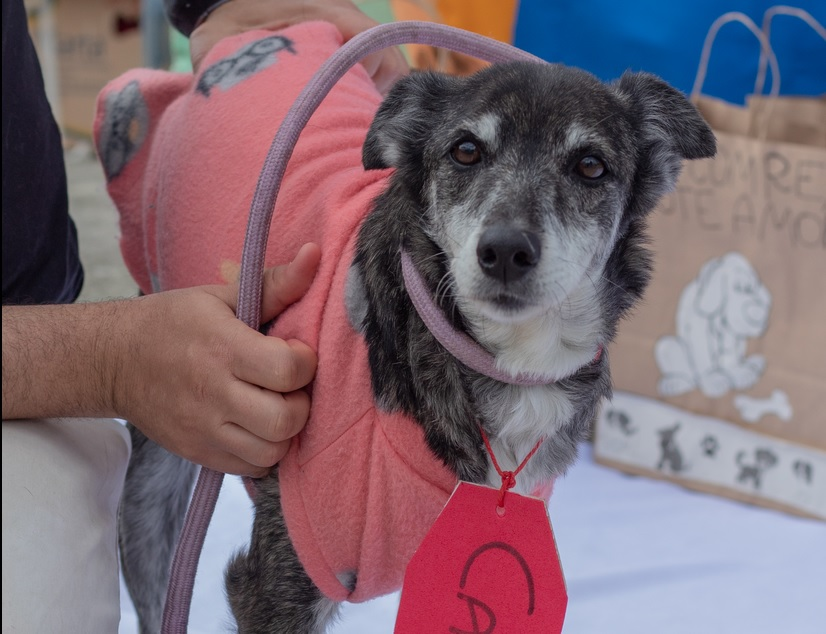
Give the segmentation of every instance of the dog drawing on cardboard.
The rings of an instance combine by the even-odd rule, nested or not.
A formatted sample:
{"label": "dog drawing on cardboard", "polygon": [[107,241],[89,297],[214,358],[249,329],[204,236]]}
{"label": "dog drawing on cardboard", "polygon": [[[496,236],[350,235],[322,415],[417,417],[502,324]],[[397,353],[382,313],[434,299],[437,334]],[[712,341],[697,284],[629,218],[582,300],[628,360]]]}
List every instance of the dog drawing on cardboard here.
{"label": "dog drawing on cardboard", "polygon": [[[383,102],[362,67],[353,68],[332,91],[302,133],[281,187],[267,253],[267,266],[289,260],[300,245],[313,240],[322,247],[322,265],[308,294],[279,317],[270,333],[303,340],[319,352],[310,420],[273,476],[256,482],[254,523],[249,548],[230,561],[226,576],[228,599],[240,632],[324,632],[341,601],[362,601],[399,588],[406,564],[459,480],[500,486],[478,430],[481,424],[503,469],[513,469],[541,437],[546,439],[519,477],[517,491],[536,492],[570,467],[611,385],[606,347],[620,319],[641,296],[649,276],[650,259],[645,247],[645,216],[675,183],[683,160],[713,155],[716,145],[711,131],[683,95],[651,75],[630,73],[607,85],[582,71],[551,64],[510,63],[493,66],[465,79],[420,72],[399,81]],[[197,77],[136,70],[107,85],[99,101],[96,141],[122,221],[124,257],[145,292],[217,281],[240,257],[249,204],[263,157],[291,101],[342,39],[330,24],[308,23],[278,32],[255,31],[224,40],[208,54]],[[133,428],[134,449],[122,504],[120,541],[125,577],[145,632],[159,630],[169,563],[194,476],[194,467],[164,451]],[[541,385],[515,385],[484,375],[452,356],[434,337],[411,302],[402,269],[402,254],[409,258],[439,314],[454,329],[469,336],[490,354],[499,372],[542,378]],[[205,76],[218,77],[206,95],[199,87]]]}
{"label": "dog drawing on cardboard", "polygon": [[664,336],[656,343],[655,356],[662,373],[658,386],[659,392],[665,396],[674,396],[697,389],[710,398],[720,397],[732,390],[743,390],[752,387],[760,378],[765,367],[765,358],[760,354],[747,355],[748,339],[762,336],[768,325],[771,306],[771,296],[748,260],[740,253],[732,252],[706,262],[698,276],[688,284],[682,293],[677,310],[677,336]]}

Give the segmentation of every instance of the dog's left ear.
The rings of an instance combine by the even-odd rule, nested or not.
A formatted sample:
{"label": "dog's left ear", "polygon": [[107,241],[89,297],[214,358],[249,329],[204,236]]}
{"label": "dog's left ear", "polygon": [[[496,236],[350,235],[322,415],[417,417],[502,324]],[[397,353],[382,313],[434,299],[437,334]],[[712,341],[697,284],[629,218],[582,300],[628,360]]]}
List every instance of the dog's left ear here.
{"label": "dog's left ear", "polygon": [[426,72],[415,72],[398,81],[380,106],[369,130],[364,144],[362,156],[365,169],[381,169],[399,166],[402,158],[408,153],[420,151],[421,140],[428,135],[435,113],[435,109],[451,90],[457,80],[438,73]]}
{"label": "dog's left ear", "polygon": [[632,112],[637,115],[638,123],[646,140],[665,143],[677,151],[678,155],[684,159],[695,159],[713,157],[716,152],[716,140],[714,134],[697,109],[682,93],[654,75],[642,72],[626,72],[616,84],[617,93],[631,100]]}
{"label": "dog's left ear", "polygon": [[673,190],[680,174],[684,160],[711,157],[716,153],[716,140],[710,128],[698,111],[683,94],[656,76],[646,73],[633,73],[627,72],[614,85],[614,89],[619,97],[626,105],[638,143],[639,150],[636,183],[633,197],[628,207],[630,217],[648,213],[653,209],[661,196]]}

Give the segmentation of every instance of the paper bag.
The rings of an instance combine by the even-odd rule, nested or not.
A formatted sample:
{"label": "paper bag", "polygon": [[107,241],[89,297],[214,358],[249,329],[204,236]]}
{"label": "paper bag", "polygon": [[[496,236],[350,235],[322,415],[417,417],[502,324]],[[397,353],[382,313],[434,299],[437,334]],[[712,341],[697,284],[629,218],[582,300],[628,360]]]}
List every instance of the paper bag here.
{"label": "paper bag", "polygon": [[653,214],[650,225],[656,270],[643,305],[624,326],[610,353],[617,396],[605,407],[596,429],[595,452],[598,460],[625,470],[675,480],[687,486],[826,520],[826,99],[753,98],[744,108],[704,97],[695,102],[717,135],[717,157],[687,164],[677,186]]}

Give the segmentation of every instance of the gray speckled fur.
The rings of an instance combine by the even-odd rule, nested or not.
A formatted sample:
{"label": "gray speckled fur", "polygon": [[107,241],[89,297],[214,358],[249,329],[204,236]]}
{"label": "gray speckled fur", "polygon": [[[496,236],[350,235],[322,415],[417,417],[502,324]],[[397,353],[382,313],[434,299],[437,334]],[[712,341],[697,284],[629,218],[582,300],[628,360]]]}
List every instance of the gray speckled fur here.
{"label": "gray speckled fur", "polygon": [[301,567],[288,535],[281,508],[277,474],[273,475],[258,482],[255,504],[256,509],[251,542],[247,553],[238,553],[229,563],[226,573],[226,584],[230,605],[237,620],[239,632],[250,633],[266,632],[290,634],[323,632],[338,610],[339,605],[323,597]]}
{"label": "gray speckled fur", "polygon": [[174,549],[181,529],[197,470],[197,466],[167,451],[149,439],[130,423],[128,427],[132,442],[132,452],[127,472],[119,513],[119,543],[123,576],[138,615],[141,634],[153,634],[160,632],[166,591]]}
{"label": "gray speckled fur", "polygon": [[[348,315],[367,342],[374,395],[381,409],[405,412],[422,425],[429,448],[462,480],[492,482],[491,469],[476,425],[481,422],[506,461],[523,456],[538,437],[548,437],[521,477],[535,483],[563,473],[575,460],[578,444],[587,437],[601,400],[612,391],[607,352],[590,364],[594,348],[611,342],[619,320],[641,296],[650,275],[650,257],[646,248],[645,218],[663,194],[674,186],[683,159],[712,156],[716,148],[712,133],[685,97],[650,74],[627,74],[613,84],[603,84],[585,72],[559,66],[516,63],[495,66],[467,79],[416,73],[398,83],[378,111],[364,146],[365,168],[397,168],[361,229],[347,289]],[[503,384],[475,373],[450,356],[434,339],[412,307],[401,277],[399,251],[404,245],[453,326],[477,337],[494,336],[464,312],[455,266],[468,264],[454,250],[451,235],[466,225],[508,223],[547,236],[550,226],[563,246],[585,232],[597,237],[582,248],[585,291],[576,289],[587,301],[562,296],[557,310],[562,316],[556,347],[569,358],[565,378],[550,386],[526,388]],[[228,567],[226,578],[229,599],[241,632],[299,633],[325,631],[338,606],[323,597],[303,571],[286,533],[276,474],[260,482],[249,551],[238,553]],[[162,470],[131,467],[129,477],[144,480],[128,484],[124,500],[124,524],[135,515],[156,523],[156,536],[137,545],[129,542],[140,532],[123,525],[122,551],[165,560],[148,567],[155,572],[139,580],[131,562],[127,576],[133,596],[163,596],[136,586],[163,582],[157,570],[168,566],[169,547],[179,531],[180,495],[191,487],[191,475],[168,463]],[[470,125],[491,138],[481,168],[468,170],[451,163],[448,154]],[[598,182],[584,182],[572,172],[578,156],[600,155],[609,166],[609,175]],[[556,282],[532,273],[505,290],[525,300]],[[165,478],[178,494],[137,492]],[[476,290],[496,301],[497,281],[481,278]],[[160,509],[126,510],[134,505],[152,505],[152,494],[168,500]],[[142,623],[147,624],[155,608],[138,607]],[[132,462],[148,459],[151,452],[138,448]],[[549,357],[549,371],[556,361],[538,339],[535,343]],[[357,572],[343,571],[354,584]],[[578,325],[580,315],[588,327]]]}

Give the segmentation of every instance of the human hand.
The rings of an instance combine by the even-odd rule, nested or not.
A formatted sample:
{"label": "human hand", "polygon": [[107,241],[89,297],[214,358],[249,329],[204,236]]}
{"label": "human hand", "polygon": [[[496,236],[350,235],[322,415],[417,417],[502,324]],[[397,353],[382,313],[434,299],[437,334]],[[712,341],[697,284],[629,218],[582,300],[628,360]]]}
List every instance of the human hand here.
{"label": "human hand", "polygon": [[[114,409],[155,442],[193,462],[227,473],[263,478],[287,451],[291,438],[303,428],[309,414],[310,399],[302,389],[313,379],[317,361],[315,353],[302,342],[264,336],[235,318],[238,288],[236,284],[227,286],[207,286],[160,293],[137,300],[141,310],[134,310],[131,322],[115,328],[108,344],[119,358],[113,379]],[[320,261],[320,249],[313,244],[303,246],[292,263],[264,271],[262,322],[271,320],[307,291]]]}
{"label": "human hand", "polygon": [[[300,23],[315,20],[323,20],[336,25],[346,42],[359,33],[377,24],[348,0],[232,0],[215,9],[201,25],[194,30],[190,38],[190,48],[193,68],[197,71],[203,59],[215,43],[224,38],[258,28],[276,30]],[[386,94],[397,80],[409,72],[409,67],[399,49],[394,47],[379,52],[367,57],[361,62],[381,93]]]}

